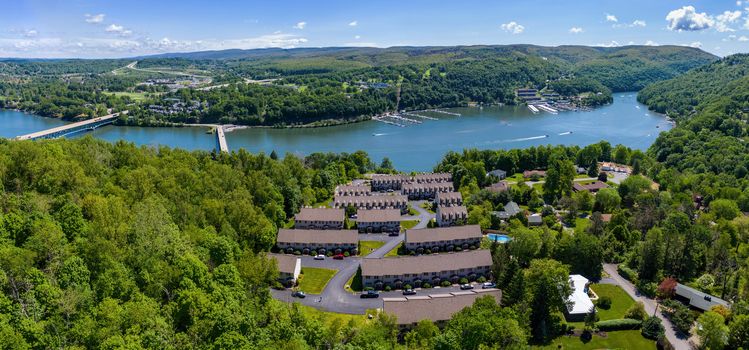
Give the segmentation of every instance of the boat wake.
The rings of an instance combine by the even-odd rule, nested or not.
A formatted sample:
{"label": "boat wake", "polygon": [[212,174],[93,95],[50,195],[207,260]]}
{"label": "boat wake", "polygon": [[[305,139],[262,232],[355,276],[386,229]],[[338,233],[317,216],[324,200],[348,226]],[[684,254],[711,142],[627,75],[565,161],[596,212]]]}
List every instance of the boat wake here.
{"label": "boat wake", "polygon": [[389,135],[388,133],[373,133],[372,136],[384,136]]}
{"label": "boat wake", "polygon": [[572,131],[566,131],[568,132],[564,132],[557,134],[560,136],[572,134]]}
{"label": "boat wake", "polygon": [[503,143],[515,142],[519,142],[533,140],[547,138],[550,136],[548,135],[541,135],[537,136],[529,137],[512,139],[502,140],[490,141],[486,143],[492,144]]}

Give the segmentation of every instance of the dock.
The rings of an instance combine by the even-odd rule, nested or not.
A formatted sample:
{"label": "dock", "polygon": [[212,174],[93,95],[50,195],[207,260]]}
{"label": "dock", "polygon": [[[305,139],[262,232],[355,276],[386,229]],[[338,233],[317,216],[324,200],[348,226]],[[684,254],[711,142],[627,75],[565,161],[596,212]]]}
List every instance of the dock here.
{"label": "dock", "polygon": [[430,120],[440,120],[437,118],[431,117],[415,113],[416,112],[403,112],[400,114],[407,116],[415,117]]}
{"label": "dock", "polygon": [[557,110],[545,104],[540,104],[536,106],[540,109],[553,114],[557,114],[558,112]]}
{"label": "dock", "polygon": [[534,105],[530,104],[529,103],[528,108],[531,112],[535,114],[539,112],[538,107],[537,109]]}
{"label": "dock", "polygon": [[438,109],[428,109],[430,110],[425,110],[425,112],[432,112],[445,114],[455,116],[459,116],[457,117],[463,116],[459,113],[450,112]]}
{"label": "dock", "polygon": [[123,111],[118,113],[114,113],[107,115],[65,125],[24,135],[18,136],[14,139],[19,140],[27,140],[52,139],[62,137],[79,132],[93,130],[99,127],[113,123],[121,114],[127,114],[128,111]]}

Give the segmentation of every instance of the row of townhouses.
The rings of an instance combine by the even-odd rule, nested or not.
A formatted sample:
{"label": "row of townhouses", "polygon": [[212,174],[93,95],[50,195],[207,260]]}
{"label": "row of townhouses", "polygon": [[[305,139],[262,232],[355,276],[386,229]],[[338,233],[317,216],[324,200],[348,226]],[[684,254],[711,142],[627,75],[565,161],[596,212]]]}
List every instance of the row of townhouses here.
{"label": "row of townhouses", "polygon": [[483,236],[479,225],[468,225],[464,226],[445,227],[421,229],[411,229],[406,231],[405,235],[404,246],[407,251],[421,254],[428,250],[433,253],[440,252],[449,252],[459,248],[464,250],[469,249],[477,249],[480,245]]}
{"label": "row of townhouses", "polygon": [[340,254],[347,252],[353,255],[357,254],[358,246],[358,232],[355,230],[320,230],[298,229],[280,229],[277,238],[277,245],[280,250],[289,253],[299,252],[306,255],[316,251],[316,254],[324,254],[331,252],[334,254]]}
{"label": "row of townhouses", "polygon": [[408,212],[408,198],[403,195],[391,195],[382,194],[378,195],[343,196],[334,196],[333,206],[336,208],[344,209],[348,207],[353,207],[358,210],[363,209],[371,210],[374,209],[397,209],[404,213]]}
{"label": "row of townhouses", "polygon": [[428,174],[420,174],[412,176],[399,174],[392,175],[388,174],[376,174],[372,176],[371,183],[371,187],[373,191],[384,191],[393,190],[391,191],[401,190],[404,184],[411,183],[423,184],[427,183],[452,182],[452,175],[449,173],[430,173]]}
{"label": "row of townhouses", "polygon": [[437,224],[441,227],[458,225],[463,224],[466,222],[468,215],[466,206],[438,206],[436,212],[436,220]]}
{"label": "row of townhouses", "polygon": [[407,284],[416,288],[421,287],[423,283],[429,283],[433,285],[438,285],[443,281],[449,281],[456,284],[462,277],[472,281],[482,277],[488,278],[490,276],[492,260],[489,250],[474,250],[445,254],[438,254],[375,259],[370,257],[362,259],[361,266],[363,286],[381,289],[387,286],[394,288],[400,288]]}

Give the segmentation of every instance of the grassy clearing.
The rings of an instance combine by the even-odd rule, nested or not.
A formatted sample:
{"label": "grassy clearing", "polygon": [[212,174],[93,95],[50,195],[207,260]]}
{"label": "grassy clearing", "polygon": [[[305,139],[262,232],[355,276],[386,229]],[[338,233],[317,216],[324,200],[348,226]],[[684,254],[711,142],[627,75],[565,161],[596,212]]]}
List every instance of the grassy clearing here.
{"label": "grassy clearing", "polygon": [[548,345],[540,347],[532,347],[536,349],[562,349],[566,350],[587,349],[634,349],[643,350],[656,349],[655,341],[649,340],[643,337],[639,330],[620,331],[608,332],[606,338],[604,338],[594,335],[590,342],[584,343],[580,337],[568,336],[562,336],[557,338]]}
{"label": "grassy clearing", "polygon": [[409,205],[408,208],[408,214],[412,216],[418,216],[419,214],[419,212],[413,208],[413,207]]}
{"label": "grassy clearing", "polygon": [[329,325],[339,320],[341,324],[345,325],[352,321],[358,324],[363,323],[368,321],[366,315],[352,314],[345,314],[322,311],[309,306],[299,304],[299,308],[307,316],[321,320]]}
{"label": "grassy clearing", "polygon": [[432,203],[430,202],[425,202],[421,204],[420,207],[424,209],[428,212],[432,214],[435,214],[434,210],[432,208]]}
{"label": "grassy clearing", "polygon": [[612,302],[611,308],[607,310],[597,308],[600,320],[618,319],[623,318],[627,310],[634,304],[634,300],[622,289],[619,286],[606,284],[595,284],[590,287],[599,297],[607,296],[611,298]]}
{"label": "grassy clearing", "polygon": [[408,220],[406,221],[401,221],[401,230],[404,231],[408,229],[410,229],[417,225],[419,222],[419,220]]}
{"label": "grassy clearing", "polygon": [[386,243],[382,241],[360,241],[359,244],[359,252],[362,257],[364,257],[368,255],[372,252],[381,247]]}
{"label": "grassy clearing", "polygon": [[107,94],[120,97],[128,97],[132,100],[138,102],[146,99],[147,98],[147,94],[143,92],[108,92]]}
{"label": "grassy clearing", "polygon": [[390,251],[383,256],[386,257],[394,257],[398,256],[398,252],[401,247],[402,247],[403,243],[402,241],[401,243],[400,243]]}
{"label": "grassy clearing", "polygon": [[337,271],[329,269],[308,267],[304,267],[300,276],[299,289],[307,293],[316,294],[320,294],[323,290],[329,281]]}

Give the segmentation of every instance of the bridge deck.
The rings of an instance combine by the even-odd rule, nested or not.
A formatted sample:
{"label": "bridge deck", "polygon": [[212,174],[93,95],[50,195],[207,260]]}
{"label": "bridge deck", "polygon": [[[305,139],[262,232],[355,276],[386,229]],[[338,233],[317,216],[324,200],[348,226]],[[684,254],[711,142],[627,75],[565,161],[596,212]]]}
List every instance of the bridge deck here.
{"label": "bridge deck", "polygon": [[222,125],[218,125],[216,128],[217,135],[219,147],[220,152],[224,152],[228,153],[229,152],[228,143],[227,145],[224,129]]}
{"label": "bridge deck", "polygon": [[43,138],[49,135],[55,134],[69,130],[73,131],[75,129],[83,127],[94,124],[96,124],[116,119],[121,113],[114,113],[108,115],[91,119],[78,122],[72,123],[57,127],[29,134],[23,135],[16,137],[16,140],[30,140],[34,139]]}

